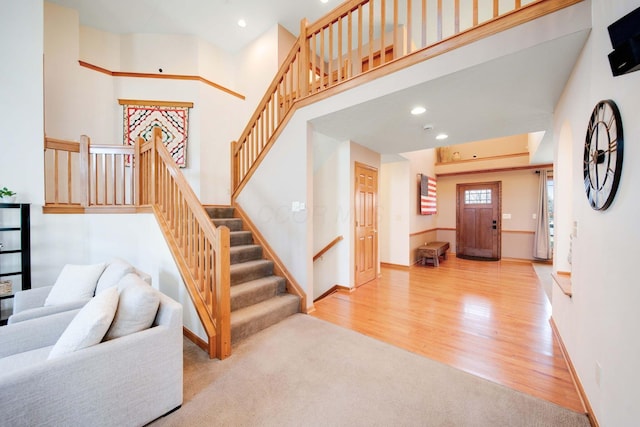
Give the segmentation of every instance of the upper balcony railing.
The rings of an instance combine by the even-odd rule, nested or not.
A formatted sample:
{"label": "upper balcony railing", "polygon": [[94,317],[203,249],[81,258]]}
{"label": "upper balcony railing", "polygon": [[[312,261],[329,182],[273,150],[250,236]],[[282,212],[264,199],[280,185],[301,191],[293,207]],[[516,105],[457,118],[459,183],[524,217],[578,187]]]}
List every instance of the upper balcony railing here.
{"label": "upper balcony railing", "polygon": [[88,137],[82,136],[80,142],[45,137],[45,209],[56,208],[59,212],[61,209],[83,211],[93,208],[128,208],[135,209],[139,204],[137,198],[134,169],[132,164],[136,155],[135,146],[111,145],[92,145]]}
{"label": "upper balcony railing", "polygon": [[235,198],[264,157],[300,100],[315,100],[397,70],[577,3],[583,0],[348,0],[312,25],[302,20],[300,35],[237,142],[233,142],[231,148],[232,197]]}

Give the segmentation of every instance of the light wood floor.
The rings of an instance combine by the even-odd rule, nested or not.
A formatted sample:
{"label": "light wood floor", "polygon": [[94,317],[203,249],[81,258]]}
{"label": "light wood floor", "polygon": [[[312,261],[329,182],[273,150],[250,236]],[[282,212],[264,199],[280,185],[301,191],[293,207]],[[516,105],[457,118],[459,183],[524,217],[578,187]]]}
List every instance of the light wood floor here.
{"label": "light wood floor", "polygon": [[530,263],[511,261],[486,262],[465,260],[451,256],[438,267],[416,265],[410,268],[382,268],[381,277],[360,287],[352,293],[335,293],[315,303],[316,310],[312,315],[444,363],[489,380],[580,412],[584,409],[550,325],[551,307]]}

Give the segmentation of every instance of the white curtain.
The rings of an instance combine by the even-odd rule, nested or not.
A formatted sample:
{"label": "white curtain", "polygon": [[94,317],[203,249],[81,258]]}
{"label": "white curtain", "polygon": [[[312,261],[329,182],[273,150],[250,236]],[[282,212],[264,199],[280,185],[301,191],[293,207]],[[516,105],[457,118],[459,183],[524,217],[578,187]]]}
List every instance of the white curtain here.
{"label": "white curtain", "polygon": [[538,199],[537,218],[534,242],[533,253],[533,258],[548,260],[552,258],[549,224],[548,207],[547,174],[546,168],[539,171],[539,184]]}

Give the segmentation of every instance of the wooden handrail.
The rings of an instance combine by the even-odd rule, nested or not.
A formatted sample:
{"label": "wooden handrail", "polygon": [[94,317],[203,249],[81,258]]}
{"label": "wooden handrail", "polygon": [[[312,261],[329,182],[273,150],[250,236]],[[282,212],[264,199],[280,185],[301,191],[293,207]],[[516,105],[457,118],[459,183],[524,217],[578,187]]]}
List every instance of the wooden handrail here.
{"label": "wooden handrail", "polygon": [[314,254],[313,260],[314,262],[321,257],[340,241],[343,240],[343,236],[339,235],[328,244],[315,255]]}
{"label": "wooden handrail", "polygon": [[[302,21],[300,36],[269,87],[237,142],[233,143],[231,152],[232,198],[233,203],[271,147],[295,109],[401,69],[577,3],[584,0],[538,0],[523,6],[519,0],[515,1],[511,9],[500,11],[495,0],[484,20],[480,20],[478,0],[467,3],[472,10],[463,10],[458,1],[453,9],[453,15],[447,17],[442,0],[387,0],[349,0],[334,9],[324,17],[311,24]],[[453,32],[445,34],[443,23],[445,19],[451,20]],[[390,34],[374,29],[374,24],[384,28],[391,26]],[[429,39],[430,28],[435,28],[435,39]],[[462,16],[472,16],[471,21],[463,23]],[[435,7],[435,14],[426,11]]]}
{"label": "wooden handrail", "polygon": [[51,138],[49,137],[45,137],[45,150],[48,149],[58,150],[70,152],[80,152],[80,143],[76,141],[71,141]]}
{"label": "wooden handrail", "polygon": [[208,336],[209,353],[210,357],[227,358],[231,353],[230,312],[230,233],[227,227],[214,228],[213,224],[205,210],[163,143],[160,127],[154,129],[151,143],[145,143],[142,137],[138,139],[140,158],[140,175],[141,187],[145,193],[141,196],[141,200],[151,205],[175,260],[201,322]]}

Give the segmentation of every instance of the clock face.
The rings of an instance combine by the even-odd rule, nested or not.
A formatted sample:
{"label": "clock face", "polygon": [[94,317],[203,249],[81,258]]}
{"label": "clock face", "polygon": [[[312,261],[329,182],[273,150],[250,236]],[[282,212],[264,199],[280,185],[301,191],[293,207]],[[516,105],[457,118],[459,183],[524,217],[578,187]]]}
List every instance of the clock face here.
{"label": "clock face", "polygon": [[622,124],[618,108],[612,100],[599,101],[592,113],[585,138],[583,167],[585,191],[591,207],[596,210],[606,210],[610,205],[614,198],[620,178],[622,166],[624,141]]}

